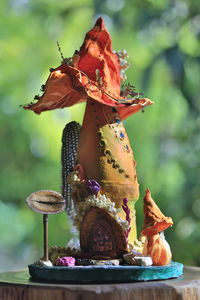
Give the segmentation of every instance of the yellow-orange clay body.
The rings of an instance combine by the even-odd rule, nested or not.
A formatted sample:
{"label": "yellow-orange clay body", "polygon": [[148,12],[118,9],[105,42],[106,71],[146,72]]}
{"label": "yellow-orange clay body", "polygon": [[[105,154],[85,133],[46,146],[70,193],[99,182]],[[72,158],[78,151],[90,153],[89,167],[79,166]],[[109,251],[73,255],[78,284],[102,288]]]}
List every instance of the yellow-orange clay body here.
{"label": "yellow-orange clay body", "polygon": [[169,245],[162,234],[155,234],[157,235],[148,236],[147,239],[147,243],[145,251],[144,250],[145,254],[146,254],[151,256],[153,263],[153,265],[158,266],[166,265],[170,263],[172,256],[171,250]]}

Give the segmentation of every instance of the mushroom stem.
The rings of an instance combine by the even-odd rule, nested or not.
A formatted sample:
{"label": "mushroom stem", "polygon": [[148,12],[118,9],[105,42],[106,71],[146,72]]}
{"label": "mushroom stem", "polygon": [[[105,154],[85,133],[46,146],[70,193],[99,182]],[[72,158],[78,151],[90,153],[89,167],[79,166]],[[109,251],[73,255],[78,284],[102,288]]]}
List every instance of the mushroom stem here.
{"label": "mushroom stem", "polygon": [[48,214],[44,214],[43,217],[43,223],[44,239],[44,260],[47,261],[48,261]]}

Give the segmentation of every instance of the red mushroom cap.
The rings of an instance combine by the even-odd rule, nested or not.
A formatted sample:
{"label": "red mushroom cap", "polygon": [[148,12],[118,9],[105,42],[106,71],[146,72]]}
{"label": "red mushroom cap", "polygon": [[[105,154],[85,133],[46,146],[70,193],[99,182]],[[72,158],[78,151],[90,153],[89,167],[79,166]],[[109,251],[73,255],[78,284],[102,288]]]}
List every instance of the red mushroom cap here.
{"label": "red mushroom cap", "polygon": [[36,113],[39,114],[44,111],[58,108],[62,108],[91,99],[112,107],[116,107],[118,110],[122,120],[134,113],[154,103],[147,98],[138,98],[128,99],[120,96],[120,67],[118,57],[112,50],[112,43],[110,35],[106,29],[102,18],[100,16],[97,20],[93,28],[86,35],[83,43],[79,51],[76,51],[69,65],[64,61],[62,65],[51,71],[51,73],[44,86],[44,93],[41,97],[37,96],[38,102],[22,106],[26,109],[32,110]]}

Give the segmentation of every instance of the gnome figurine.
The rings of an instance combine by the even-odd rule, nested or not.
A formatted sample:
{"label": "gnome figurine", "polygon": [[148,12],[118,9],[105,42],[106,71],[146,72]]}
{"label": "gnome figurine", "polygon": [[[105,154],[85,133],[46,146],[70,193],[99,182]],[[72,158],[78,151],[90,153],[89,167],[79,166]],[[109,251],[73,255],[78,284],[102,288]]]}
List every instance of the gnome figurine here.
{"label": "gnome figurine", "polygon": [[149,189],[147,189],[144,199],[144,222],[143,229],[141,233],[142,235],[146,236],[147,241],[143,251],[144,254],[151,256],[154,265],[166,265],[170,263],[172,256],[171,250],[169,245],[165,239],[163,231],[174,224],[171,217],[167,217],[163,215],[159,208],[151,197],[151,193]]}

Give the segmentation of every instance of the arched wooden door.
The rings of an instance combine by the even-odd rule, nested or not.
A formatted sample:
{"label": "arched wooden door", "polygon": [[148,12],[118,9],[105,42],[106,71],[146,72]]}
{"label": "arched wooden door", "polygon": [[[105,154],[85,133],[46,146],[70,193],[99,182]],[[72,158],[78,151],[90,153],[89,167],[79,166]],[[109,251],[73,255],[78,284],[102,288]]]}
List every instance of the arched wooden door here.
{"label": "arched wooden door", "polygon": [[81,225],[80,236],[80,242],[82,251],[91,255],[92,256],[108,257],[112,258],[121,257],[126,251],[127,245],[125,236],[123,230],[121,226],[106,210],[96,207],[91,207],[84,218]]}

